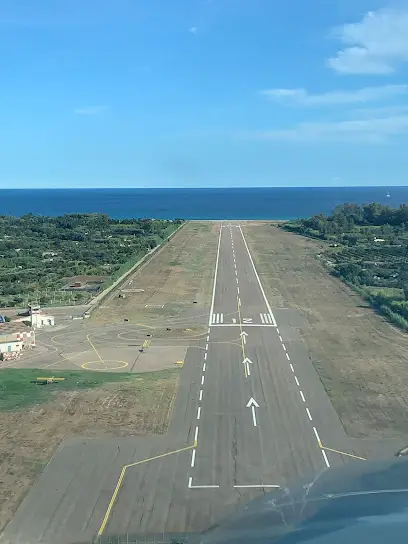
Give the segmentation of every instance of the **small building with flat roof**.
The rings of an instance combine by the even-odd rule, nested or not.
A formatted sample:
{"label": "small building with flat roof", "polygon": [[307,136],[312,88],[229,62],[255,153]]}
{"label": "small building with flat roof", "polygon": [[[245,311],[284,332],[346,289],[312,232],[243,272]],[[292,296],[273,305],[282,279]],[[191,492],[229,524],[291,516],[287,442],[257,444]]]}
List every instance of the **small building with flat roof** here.
{"label": "small building with flat roof", "polygon": [[27,326],[23,323],[19,322],[9,322],[7,323],[0,323],[0,360],[8,360],[18,358],[22,350],[29,349],[35,346],[35,332],[33,328]]}

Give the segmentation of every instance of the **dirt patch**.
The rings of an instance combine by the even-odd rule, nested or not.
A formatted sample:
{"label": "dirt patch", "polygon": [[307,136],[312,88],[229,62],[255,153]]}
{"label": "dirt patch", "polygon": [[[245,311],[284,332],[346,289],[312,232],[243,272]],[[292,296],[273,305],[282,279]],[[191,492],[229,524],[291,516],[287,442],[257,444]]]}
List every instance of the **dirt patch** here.
{"label": "dirt patch", "polygon": [[[131,322],[156,320],[162,318],[173,319],[192,311],[192,315],[208,313],[210,302],[218,239],[219,224],[214,222],[189,222],[145,265],[132,274],[122,287],[125,291],[125,298],[118,298],[119,290],[104,301],[100,307],[92,313],[91,321],[102,323],[116,323],[126,318]],[[128,289],[141,290],[138,292],[127,292]]]}
{"label": "dirt patch", "polygon": [[275,307],[295,307],[306,318],[308,325],[301,328],[300,333],[311,358],[348,434],[354,437],[389,438],[408,434],[408,336],[396,330],[373,312],[361,298],[340,281],[330,276],[317,256],[322,250],[322,243],[289,233],[265,223],[256,225],[247,225],[244,229],[255,262],[271,304]]}
{"label": "dirt patch", "polygon": [[165,371],[158,373],[145,374],[142,376],[134,375],[125,382],[107,383],[98,388],[67,391],[57,391],[47,402],[17,410],[0,412],[0,530],[4,527],[18,507],[28,490],[63,439],[78,436],[95,437],[108,436],[122,437],[131,435],[164,434],[167,429],[178,384],[179,371]]}

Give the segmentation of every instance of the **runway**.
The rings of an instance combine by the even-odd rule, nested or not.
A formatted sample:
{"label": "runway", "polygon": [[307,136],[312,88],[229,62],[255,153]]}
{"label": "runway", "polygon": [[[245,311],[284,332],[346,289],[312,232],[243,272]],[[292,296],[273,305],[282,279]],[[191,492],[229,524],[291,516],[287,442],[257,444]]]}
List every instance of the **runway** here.
{"label": "runway", "polygon": [[[30,534],[30,543],[75,542],[91,540],[94,535],[141,535],[156,532],[180,532],[204,530],[242,504],[261,494],[306,478],[312,480],[322,471],[345,462],[362,462],[355,453],[317,375],[291,319],[271,308],[255,266],[241,226],[237,223],[223,223],[220,227],[212,302],[209,315],[207,336],[196,346],[188,348],[180,385],[167,437],[131,438],[120,440],[88,441],[87,451],[79,440],[62,446],[7,528],[4,542],[17,543]],[[59,474],[57,491],[49,492],[55,477]]]}
{"label": "runway", "polygon": [[[151,465],[152,480],[146,478],[142,481],[139,471],[130,472],[126,477],[127,494],[120,493],[104,529],[107,534],[127,533],[139,535],[159,531],[195,531],[205,529],[233,510],[238,503],[244,503],[260,494],[305,478],[313,478],[322,471],[351,459],[324,448],[326,439],[328,448],[354,455],[341,424],[299,339],[288,323],[277,323],[263,288],[241,228],[238,224],[224,224],[220,230],[212,303],[209,318],[208,334],[204,341],[204,351],[189,354],[184,367],[183,378],[169,432],[175,443],[193,445],[192,449]],[[139,499],[139,508],[123,522],[123,513],[131,498],[131,489],[140,492],[141,484],[150,485],[148,519]]]}

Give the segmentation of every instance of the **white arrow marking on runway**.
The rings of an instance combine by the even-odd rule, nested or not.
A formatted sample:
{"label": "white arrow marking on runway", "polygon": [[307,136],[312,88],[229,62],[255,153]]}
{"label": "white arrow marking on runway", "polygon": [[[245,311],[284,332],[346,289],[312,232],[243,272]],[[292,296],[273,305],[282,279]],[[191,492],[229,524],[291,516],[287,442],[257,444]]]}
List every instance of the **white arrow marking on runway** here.
{"label": "white arrow marking on runway", "polygon": [[[249,365],[254,363],[247,357],[245,357],[245,358],[242,362],[245,366],[246,364],[246,371],[248,376],[251,376],[250,369]],[[253,400],[252,398],[251,400]],[[244,337],[245,339],[245,336]]]}
{"label": "white arrow marking on runway", "polygon": [[243,330],[240,334],[240,336],[243,340],[244,344],[246,344],[246,336],[249,336],[247,335],[249,334],[244,331]]}
{"label": "white arrow marking on runway", "polygon": [[257,424],[257,423],[255,411],[255,407],[259,407],[258,403],[257,403],[253,397],[252,396],[246,406],[249,407],[251,407],[252,412],[253,424],[256,428]]}

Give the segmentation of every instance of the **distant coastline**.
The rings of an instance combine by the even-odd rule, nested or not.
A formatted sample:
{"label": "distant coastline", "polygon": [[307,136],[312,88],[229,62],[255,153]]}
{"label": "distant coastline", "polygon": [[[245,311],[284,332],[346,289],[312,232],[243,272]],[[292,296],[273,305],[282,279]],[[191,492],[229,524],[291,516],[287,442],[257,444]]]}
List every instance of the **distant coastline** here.
{"label": "distant coastline", "polygon": [[73,213],[104,213],[115,219],[135,218],[174,219],[180,218],[194,220],[284,220],[309,217],[321,213],[328,214],[336,205],[347,202],[354,202],[360,204],[375,202],[395,207],[408,202],[408,187],[314,187],[304,188],[298,187],[284,188],[280,187],[226,188],[126,189],[0,189],[0,214],[5,215],[21,216],[27,214],[56,216]]}

